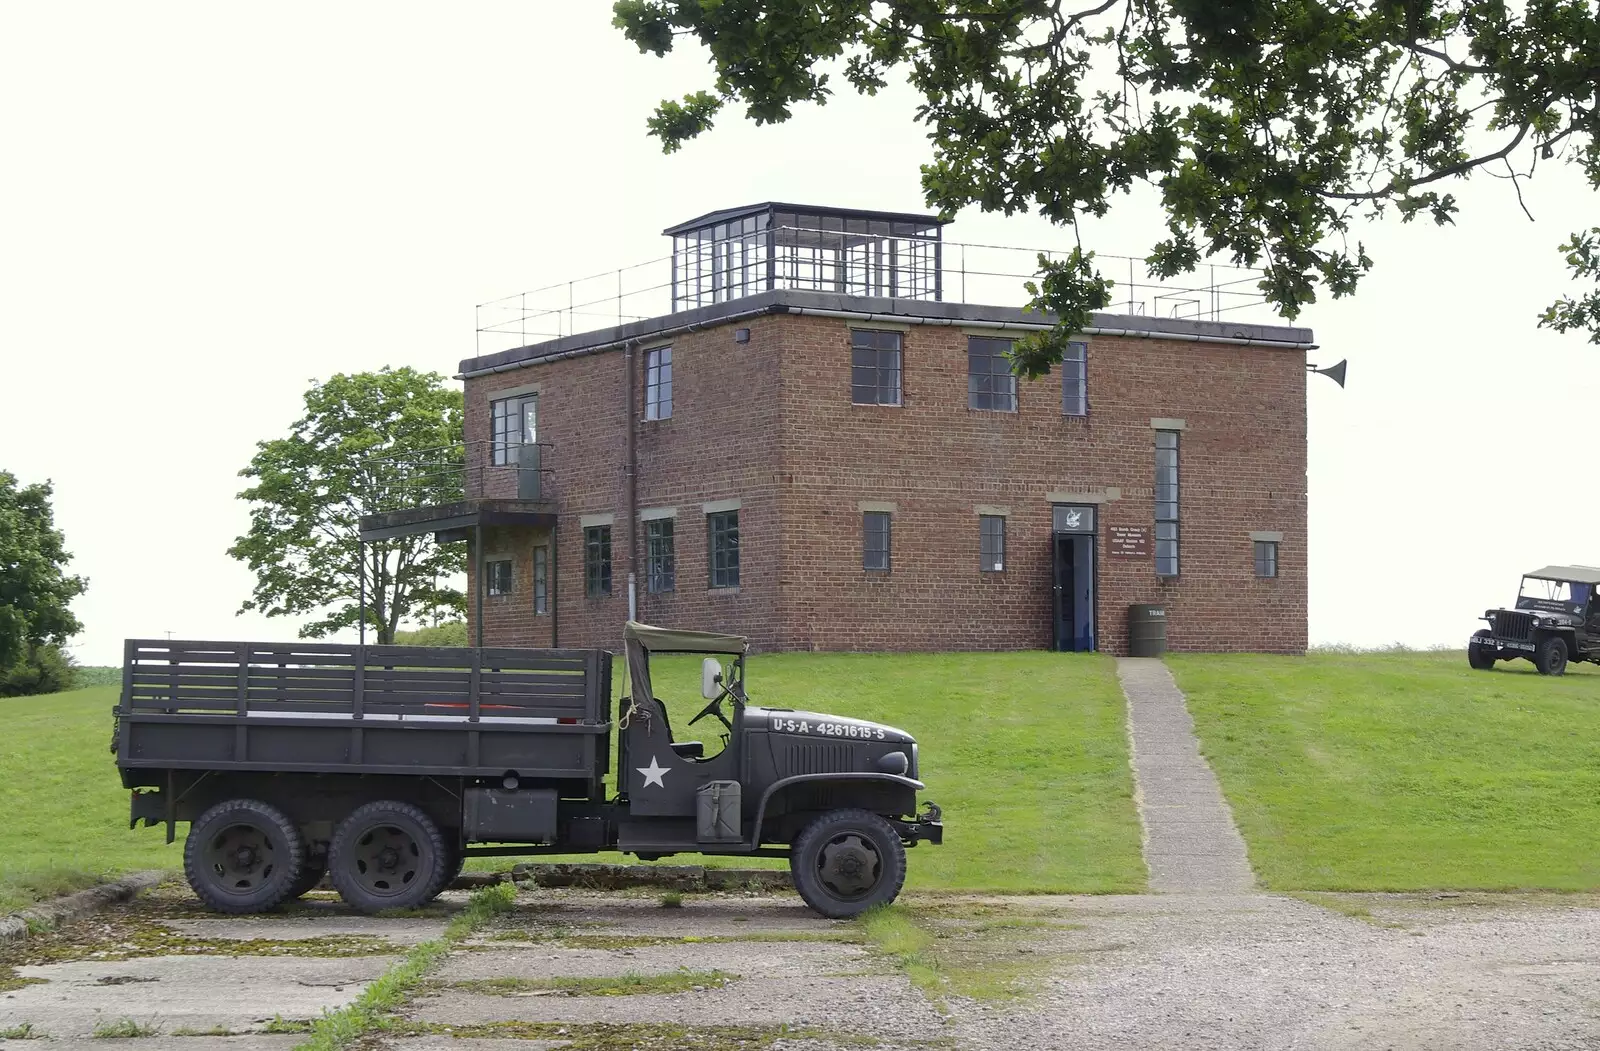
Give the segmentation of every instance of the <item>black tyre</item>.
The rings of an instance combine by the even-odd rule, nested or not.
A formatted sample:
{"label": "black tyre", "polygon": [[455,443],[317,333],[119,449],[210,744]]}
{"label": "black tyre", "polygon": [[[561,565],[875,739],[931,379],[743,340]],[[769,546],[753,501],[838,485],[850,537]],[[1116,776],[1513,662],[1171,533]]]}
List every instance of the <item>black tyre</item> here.
{"label": "black tyre", "polygon": [[1477,670],[1493,670],[1497,658],[1492,633],[1486,630],[1477,631],[1469,642],[1467,654],[1470,667]]}
{"label": "black tyre", "polygon": [[441,865],[435,887],[429,897],[430,901],[447,889],[462,870],[466,859],[462,850],[453,837],[447,837],[444,864]]}
{"label": "black tyre", "polygon": [[319,855],[308,854],[303,866],[300,878],[292,887],[287,900],[297,899],[314,889],[321,883],[327,872],[327,860],[325,854]]}
{"label": "black tyre", "polygon": [[906,869],[904,847],[895,829],[882,816],[860,809],[842,809],[823,814],[804,828],[792,845],[790,861],[794,885],[805,902],[818,913],[831,918],[847,918],[895,900],[903,885]]}
{"label": "black tyre", "polygon": [[1552,635],[1539,642],[1534,659],[1535,666],[1541,675],[1562,675],[1566,669],[1568,661],[1568,648],[1565,639],[1560,636]]}
{"label": "black tyre", "polygon": [[296,826],[280,810],[260,801],[240,799],[222,802],[208,809],[192,825],[184,846],[184,868],[187,879],[195,894],[210,908],[230,915],[268,911],[290,898],[304,868],[305,846]]}
{"label": "black tyre", "polygon": [[415,805],[392,801],[380,801],[360,806],[336,828],[329,850],[329,871],[331,880],[345,902],[357,910],[365,913],[419,907],[437,893],[436,887],[450,860],[447,848],[435,823]]}

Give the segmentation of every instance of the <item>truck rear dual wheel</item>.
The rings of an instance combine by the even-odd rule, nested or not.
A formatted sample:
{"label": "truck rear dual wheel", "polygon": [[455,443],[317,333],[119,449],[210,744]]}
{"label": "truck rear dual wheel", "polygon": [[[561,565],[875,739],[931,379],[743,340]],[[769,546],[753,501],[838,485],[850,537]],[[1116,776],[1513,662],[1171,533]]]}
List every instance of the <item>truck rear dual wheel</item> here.
{"label": "truck rear dual wheel", "polygon": [[792,844],[790,860],[794,885],[804,901],[817,912],[829,918],[852,918],[875,906],[894,902],[903,885],[906,871],[904,847],[897,832],[882,816],[860,809],[842,809],[823,814],[806,826]]}
{"label": "truck rear dual wheel", "polygon": [[192,824],[184,846],[184,868],[187,879],[196,896],[216,912],[240,914],[268,911],[294,896],[306,864],[306,847],[298,829],[283,812],[258,800],[236,799],[213,805]]}
{"label": "truck rear dual wheel", "polygon": [[379,801],[360,806],[337,827],[330,845],[328,861],[331,880],[345,902],[359,911],[367,913],[419,907],[437,895],[453,874],[454,860],[436,824],[419,807],[396,801]]}

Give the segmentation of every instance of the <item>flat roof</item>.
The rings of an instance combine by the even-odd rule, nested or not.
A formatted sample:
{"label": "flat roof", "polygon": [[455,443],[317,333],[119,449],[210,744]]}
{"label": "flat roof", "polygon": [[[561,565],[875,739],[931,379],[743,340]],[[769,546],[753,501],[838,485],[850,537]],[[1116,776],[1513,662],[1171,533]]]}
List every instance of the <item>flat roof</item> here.
{"label": "flat roof", "polygon": [[[1053,317],[1017,308],[953,302],[880,298],[791,290],[773,290],[720,303],[461,360],[458,379],[610,350],[632,342],[661,339],[682,332],[773,314],[817,315],[958,327],[964,326],[1019,331],[1052,328]],[[1316,349],[1312,329],[1294,326],[1096,313],[1084,334],[1175,339],[1305,351]]]}
{"label": "flat roof", "polygon": [[769,201],[737,207],[716,210],[667,228],[662,233],[669,236],[732,219],[770,211],[779,211],[850,218],[860,218],[938,226],[948,225],[949,221],[934,215],[798,204]]}

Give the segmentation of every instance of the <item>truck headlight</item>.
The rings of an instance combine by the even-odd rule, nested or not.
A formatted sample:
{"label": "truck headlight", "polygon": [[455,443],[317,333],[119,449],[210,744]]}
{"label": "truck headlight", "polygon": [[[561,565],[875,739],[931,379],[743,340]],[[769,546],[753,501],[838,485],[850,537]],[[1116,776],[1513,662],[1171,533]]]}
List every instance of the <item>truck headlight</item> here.
{"label": "truck headlight", "polygon": [[885,773],[900,775],[906,775],[910,765],[908,758],[904,752],[894,751],[880,756],[876,763],[878,770]]}

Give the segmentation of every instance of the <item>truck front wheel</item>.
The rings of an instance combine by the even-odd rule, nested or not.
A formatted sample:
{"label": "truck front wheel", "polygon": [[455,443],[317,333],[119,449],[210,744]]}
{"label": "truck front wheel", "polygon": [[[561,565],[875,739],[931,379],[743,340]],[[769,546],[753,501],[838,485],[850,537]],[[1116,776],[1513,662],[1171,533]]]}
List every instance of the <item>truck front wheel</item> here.
{"label": "truck front wheel", "polygon": [[192,825],[184,846],[184,869],[188,881],[196,896],[212,909],[231,915],[268,911],[290,898],[305,866],[305,845],[294,823],[278,809],[257,800],[236,799],[216,804],[203,813]]}
{"label": "truck front wheel", "polygon": [[1481,630],[1476,632],[1469,642],[1467,654],[1470,667],[1477,670],[1492,670],[1496,661],[1496,648],[1492,632]]}
{"label": "truck front wheel", "polygon": [[332,882],[345,902],[358,911],[372,913],[388,909],[406,909],[421,906],[438,892],[441,873],[449,863],[448,851],[436,824],[419,807],[396,801],[379,801],[363,805],[348,816],[335,831],[329,850],[329,871]]}
{"label": "truck front wheel", "polygon": [[1568,661],[1568,648],[1564,638],[1558,635],[1553,635],[1547,637],[1539,643],[1534,659],[1535,666],[1540,674],[1549,675],[1560,675],[1565,672]]}
{"label": "truck front wheel", "polygon": [[882,816],[860,809],[843,809],[825,813],[806,826],[793,843],[790,860],[794,884],[802,899],[817,912],[830,918],[851,918],[873,907],[894,901],[902,888],[906,870],[904,847],[895,829]]}

